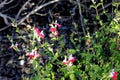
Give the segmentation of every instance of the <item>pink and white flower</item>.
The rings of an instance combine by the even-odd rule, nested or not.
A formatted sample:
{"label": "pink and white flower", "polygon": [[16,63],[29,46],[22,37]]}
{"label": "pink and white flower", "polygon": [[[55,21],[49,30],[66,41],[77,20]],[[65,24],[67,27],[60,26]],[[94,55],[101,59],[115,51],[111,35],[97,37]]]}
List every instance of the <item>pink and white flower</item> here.
{"label": "pink and white flower", "polygon": [[52,34],[53,37],[58,37],[59,33],[57,29],[57,27],[61,27],[61,24],[58,24],[56,19],[55,23],[51,24],[49,24],[50,28],[50,30],[49,30]]}
{"label": "pink and white flower", "polygon": [[62,25],[57,23],[56,25],[55,23],[56,26],[60,28]]}
{"label": "pink and white flower", "polygon": [[35,37],[36,35],[39,36],[37,37],[44,38],[44,34],[43,31],[39,30],[39,28],[35,27],[34,27],[34,31]]}
{"label": "pink and white flower", "polygon": [[73,64],[76,60],[76,58],[71,55],[70,55],[68,60],[67,61],[67,57],[66,55],[64,61],[63,59],[63,64],[70,66],[74,65]]}
{"label": "pink and white flower", "polygon": [[51,27],[50,30],[50,32],[56,32],[57,30],[57,28],[55,27]]}
{"label": "pink and white flower", "polygon": [[66,55],[65,58],[63,61],[63,62],[66,66],[68,64],[67,57]]}
{"label": "pink and white flower", "polygon": [[44,38],[44,34],[42,30],[39,34],[38,32],[38,36],[41,38]]}
{"label": "pink and white flower", "polygon": [[27,56],[32,59],[33,57],[34,59],[34,53],[32,52],[30,53],[26,53],[26,57]]}
{"label": "pink and white flower", "polygon": [[59,35],[58,31],[55,31],[54,33],[54,37],[55,35],[56,37]]}
{"label": "pink and white flower", "polygon": [[27,56],[31,59],[35,59],[41,56],[40,55],[37,51],[33,51],[30,53],[26,53],[26,57]]}
{"label": "pink and white flower", "polygon": [[38,29],[40,28],[34,27],[34,30],[38,35],[41,31]]}
{"label": "pink and white flower", "polygon": [[74,63],[76,59],[71,55],[69,57],[69,62]]}
{"label": "pink and white flower", "polygon": [[57,19],[55,22],[55,27],[59,27],[59,29],[62,25],[57,22]]}
{"label": "pink and white flower", "polygon": [[110,76],[113,80],[117,80],[118,71],[117,73],[116,71],[115,73],[114,68],[110,74]]}

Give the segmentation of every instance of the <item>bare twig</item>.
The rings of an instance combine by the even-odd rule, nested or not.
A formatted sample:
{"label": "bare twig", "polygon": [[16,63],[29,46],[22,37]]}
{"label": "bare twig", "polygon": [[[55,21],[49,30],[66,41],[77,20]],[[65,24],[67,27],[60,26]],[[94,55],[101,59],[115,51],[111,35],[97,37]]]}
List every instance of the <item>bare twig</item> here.
{"label": "bare twig", "polygon": [[42,16],[46,16],[48,13],[43,14],[39,13],[34,13],[37,15]]}
{"label": "bare twig", "polygon": [[[9,4],[15,0],[8,0],[9,1],[4,4]],[[7,0],[6,0],[6,1],[7,1]]]}
{"label": "bare twig", "polygon": [[0,31],[2,31],[8,28],[10,26],[6,26],[2,28],[1,27]]}
{"label": "bare twig", "polygon": [[[104,9],[110,6],[111,4],[112,6],[112,1],[110,4],[109,2],[106,6],[105,4]],[[101,9],[98,9],[98,11],[104,10],[103,9],[104,8],[99,8]]]}
{"label": "bare twig", "polygon": [[55,0],[51,1],[42,5],[41,5],[37,7],[29,13],[24,17],[23,18],[19,20],[18,25],[20,24],[27,19],[30,15],[35,14],[38,10],[42,9],[42,8],[54,3],[60,1],[58,0]]}
{"label": "bare twig", "polygon": [[12,18],[4,14],[0,13],[0,17],[2,17],[3,18],[6,25],[10,25],[10,22],[9,24],[8,19],[13,20],[15,19],[13,18]]}
{"label": "bare twig", "polygon": [[7,0],[5,0],[0,3],[0,8],[4,7],[4,5],[9,4],[15,0],[9,0],[7,3]]}
{"label": "bare twig", "polygon": [[5,4],[7,0],[4,0],[4,1],[0,3],[0,8],[4,7]]}
{"label": "bare twig", "polygon": [[80,18],[81,24],[83,31],[84,35],[85,33],[86,35],[85,30],[83,18],[81,7],[80,0],[77,0],[77,2],[79,10]]}
{"label": "bare twig", "polygon": [[20,0],[16,3],[18,4],[14,4],[16,5],[10,7],[6,9],[1,11],[3,13],[10,10],[11,9],[16,7],[17,6],[18,6],[21,1]]}
{"label": "bare twig", "polygon": [[42,4],[47,0],[41,0],[41,2],[40,0],[36,6],[37,7],[40,5],[38,4]]}
{"label": "bare twig", "polygon": [[[22,22],[23,22],[29,17],[33,14],[38,14],[36,12],[41,9],[49,5],[59,1],[60,0],[54,0],[47,3],[43,4],[39,6],[37,5],[34,10],[33,10],[24,17],[22,19],[18,19],[21,13],[24,9],[26,6],[31,0],[28,0],[21,8],[18,12],[16,18],[11,18],[13,17],[7,16],[7,15],[0,12],[0,17],[2,17],[3,18],[5,23],[7,26],[4,27],[0,29],[0,31],[7,29],[10,25],[11,23],[7,20],[12,20],[10,21],[15,20],[16,20],[17,23],[14,24],[18,25],[22,24]],[[9,2],[6,0],[4,0],[0,5],[0,7],[5,6],[3,5],[8,4],[12,2],[13,1],[15,0],[10,0]]]}
{"label": "bare twig", "polygon": [[21,13],[25,8],[26,6],[31,0],[28,0],[21,8],[18,12],[16,18],[17,20],[18,18]]}

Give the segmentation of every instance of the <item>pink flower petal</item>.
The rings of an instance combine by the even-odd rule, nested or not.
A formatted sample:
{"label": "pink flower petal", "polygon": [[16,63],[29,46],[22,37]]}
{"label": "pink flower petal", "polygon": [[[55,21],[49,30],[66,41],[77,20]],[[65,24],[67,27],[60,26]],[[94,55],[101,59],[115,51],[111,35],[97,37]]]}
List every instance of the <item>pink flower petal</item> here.
{"label": "pink flower petal", "polygon": [[33,57],[34,59],[34,55],[35,56],[33,52],[29,53],[26,53],[26,57],[27,56],[32,59]]}
{"label": "pink flower petal", "polygon": [[29,55],[28,57],[32,59],[36,56],[33,55]]}
{"label": "pink flower petal", "polygon": [[64,62],[63,62],[66,66],[68,63],[68,61]]}
{"label": "pink flower petal", "polygon": [[35,52],[35,58],[41,57],[40,56],[40,55],[36,50]]}
{"label": "pink flower petal", "polygon": [[42,30],[39,34],[38,32],[38,36],[41,38],[44,38],[44,35]]}
{"label": "pink flower petal", "polygon": [[68,63],[66,55],[64,61],[63,59],[63,64],[67,65]]}
{"label": "pink flower petal", "polygon": [[68,61],[74,63],[76,59],[74,58],[73,58]]}
{"label": "pink flower petal", "polygon": [[12,45],[8,47],[8,49],[12,49],[14,47]]}
{"label": "pink flower petal", "polygon": [[74,57],[73,58],[71,54],[69,57],[69,62],[74,63],[76,59]]}
{"label": "pink flower petal", "polygon": [[50,30],[50,32],[54,32],[58,30],[57,29],[56,27],[51,27]]}
{"label": "pink flower petal", "polygon": [[117,77],[118,73],[116,72],[115,71],[112,77],[113,80],[117,80]]}
{"label": "pink flower petal", "polygon": [[57,23],[58,24],[54,24],[60,28],[62,25]]}
{"label": "pink flower petal", "polygon": [[34,27],[34,30],[38,35],[41,31],[38,29],[40,28]]}
{"label": "pink flower petal", "polygon": [[57,38],[59,34],[58,31],[55,31],[54,34]]}

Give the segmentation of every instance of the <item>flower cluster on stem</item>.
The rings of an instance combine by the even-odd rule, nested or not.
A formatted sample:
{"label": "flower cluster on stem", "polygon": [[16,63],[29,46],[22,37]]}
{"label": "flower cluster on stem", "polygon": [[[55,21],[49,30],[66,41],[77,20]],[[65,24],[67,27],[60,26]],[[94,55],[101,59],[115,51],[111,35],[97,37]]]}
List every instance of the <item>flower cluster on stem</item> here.
{"label": "flower cluster on stem", "polygon": [[26,53],[26,56],[30,58],[31,59],[35,59],[41,56],[40,55],[36,50],[35,52],[34,50],[30,53]]}
{"label": "flower cluster on stem", "polygon": [[40,31],[38,27],[34,27],[34,32],[35,36],[37,36],[41,38],[45,38],[44,37],[43,29],[41,32],[41,29]]}
{"label": "flower cluster on stem", "polygon": [[76,60],[76,58],[71,55],[70,55],[68,60],[67,61],[67,57],[66,55],[63,61],[63,64],[70,66],[74,65],[73,64]]}
{"label": "flower cluster on stem", "polygon": [[59,33],[57,29],[58,26],[60,29],[61,25],[62,24],[58,24],[57,21],[57,19],[54,24],[49,24],[50,28],[50,30],[49,30],[52,34],[52,35],[56,37],[60,34]]}

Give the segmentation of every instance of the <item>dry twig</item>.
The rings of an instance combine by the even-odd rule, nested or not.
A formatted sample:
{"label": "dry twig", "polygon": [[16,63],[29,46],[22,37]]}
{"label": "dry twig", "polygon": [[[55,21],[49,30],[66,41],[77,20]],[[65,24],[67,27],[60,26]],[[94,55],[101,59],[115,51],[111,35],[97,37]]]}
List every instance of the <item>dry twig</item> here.
{"label": "dry twig", "polygon": [[80,18],[81,24],[83,31],[84,34],[87,34],[85,32],[85,28],[83,18],[81,7],[80,0],[77,0],[77,2],[79,10]]}
{"label": "dry twig", "polygon": [[[34,14],[37,14],[37,10],[38,11],[43,8],[49,5],[59,1],[60,0],[53,0],[43,4],[39,6],[37,4],[35,7],[35,9],[34,9],[30,12],[24,17],[23,16],[20,20],[19,17],[22,12],[22,10],[23,12],[27,4],[29,4],[31,0],[27,0],[26,2],[20,9],[16,15],[16,16],[17,17],[13,18],[9,16],[6,15],[8,14],[4,14],[0,12],[0,17],[2,17],[3,18],[5,23],[7,26],[0,29],[0,31],[7,29],[10,25],[11,24],[8,20],[9,18],[10,21],[15,20],[16,23],[14,24],[17,25],[17,26],[22,24],[27,18]],[[15,0],[9,0],[11,1],[5,0],[0,3],[0,8],[4,7],[4,5],[6,5],[14,1]]]}
{"label": "dry twig", "polygon": [[18,25],[19,25],[23,22],[29,17],[34,14],[39,10],[42,9],[42,8],[54,3],[60,1],[58,0],[54,0],[52,1],[51,1],[42,5],[41,5],[37,7],[29,13],[24,17],[18,21]]}
{"label": "dry twig", "polygon": [[1,16],[4,20],[5,24],[10,25],[10,23],[8,22],[8,18],[9,20],[13,20],[15,19],[4,14],[0,13],[0,18]]}
{"label": "dry twig", "polygon": [[28,0],[21,8],[17,14],[16,17],[16,21],[19,17],[19,16],[23,10],[24,10],[26,6],[31,0]]}

